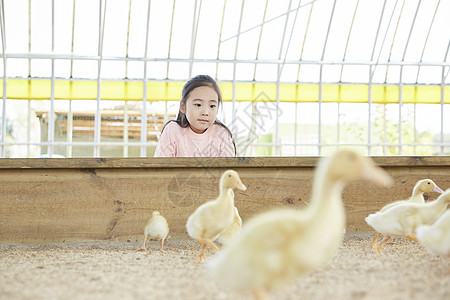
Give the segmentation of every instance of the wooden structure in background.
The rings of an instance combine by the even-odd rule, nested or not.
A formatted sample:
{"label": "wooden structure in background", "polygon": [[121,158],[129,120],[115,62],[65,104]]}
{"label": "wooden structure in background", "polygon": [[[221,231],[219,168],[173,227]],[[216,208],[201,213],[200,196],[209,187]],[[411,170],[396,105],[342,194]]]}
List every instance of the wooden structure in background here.
{"label": "wooden structure in background", "polygon": [[[139,139],[141,134],[141,112],[134,110],[122,111],[124,110],[101,110],[101,136],[119,138],[127,137]],[[56,127],[59,135],[67,135],[70,131],[73,136],[94,136],[95,116],[95,111],[77,111],[71,112],[71,116],[67,111],[55,111]],[[148,141],[157,141],[163,127],[166,121],[163,113],[147,113],[147,133]],[[41,124],[48,124],[48,111],[36,111],[36,115],[40,120]],[[174,118],[176,116],[171,114],[166,117]]]}
{"label": "wooden structure in background", "polygon": [[[264,157],[258,158],[186,158],[48,159],[0,159],[0,242],[43,243],[70,241],[115,239],[124,240],[142,239],[143,229],[153,210],[159,210],[168,219],[171,237],[187,237],[185,226],[187,218],[200,204],[217,196],[219,177],[224,170],[231,169],[238,171],[244,184],[248,187],[246,192],[236,192],[236,203],[244,222],[257,213],[278,207],[302,208],[310,199],[314,170],[318,157]],[[370,231],[363,218],[391,201],[406,198],[411,194],[413,186],[419,179],[432,178],[443,190],[450,187],[450,157],[375,157],[374,161],[392,175],[395,181],[395,186],[387,188],[363,181],[352,182],[344,189],[343,198],[347,214],[347,231]],[[434,193],[427,195],[433,200],[439,194]]]}

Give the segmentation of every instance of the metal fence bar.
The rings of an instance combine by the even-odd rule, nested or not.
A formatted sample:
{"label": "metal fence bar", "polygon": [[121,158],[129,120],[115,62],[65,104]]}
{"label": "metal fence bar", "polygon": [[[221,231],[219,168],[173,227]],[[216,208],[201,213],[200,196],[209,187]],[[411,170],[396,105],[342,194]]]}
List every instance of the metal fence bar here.
{"label": "metal fence bar", "polygon": [[[69,106],[67,118],[67,141],[71,143],[73,139],[73,118],[72,105],[72,101],[73,100],[69,99]],[[77,1],[73,0],[72,13],[72,28],[71,32],[72,36],[71,41],[71,54],[72,56],[74,52],[75,22],[76,2]],[[72,146],[68,145],[66,149],[67,149],[66,156],[70,158],[72,157]],[[72,80],[73,76],[73,59],[71,59],[70,62],[70,77]],[[70,85],[70,89],[72,90],[72,85]]]}
{"label": "metal fence bar", "polygon": [[[48,139],[50,144],[47,150],[50,158],[53,156],[54,148],[53,143],[55,139],[55,82],[55,60],[51,58],[51,87],[50,106],[50,110],[48,126]],[[55,15],[54,0],[52,0],[52,30],[51,34],[52,38],[52,52],[54,52],[55,40]]]}
{"label": "metal fence bar", "polygon": [[[232,82],[233,86],[232,101],[232,120],[236,120],[236,81],[237,57],[239,44],[241,28],[244,11],[245,1],[242,1],[238,31],[235,50],[234,59],[236,61],[233,65],[233,78]],[[232,123],[232,128],[231,130],[234,136],[238,136],[237,135],[236,129],[237,130],[235,122]]]}
{"label": "metal fence bar", "polygon": [[1,149],[1,157],[4,158],[5,156],[5,149],[4,144],[6,140],[6,110],[7,88],[7,66],[6,47],[5,24],[4,6],[4,2],[1,0],[0,6],[1,12],[0,10],[0,15],[1,21],[0,19],[2,47],[3,71],[3,84],[2,107],[2,125],[1,140],[2,144]]}
{"label": "metal fence bar", "polygon": [[198,12],[198,16],[197,13],[197,0],[195,0],[194,11],[191,40],[190,58],[189,69],[189,78],[192,77],[193,63],[194,65],[193,61],[195,54],[196,39],[197,37],[198,26],[200,19],[201,12],[202,0],[200,0]]}
{"label": "metal fence bar", "polygon": [[[372,99],[373,95],[372,92],[373,80],[373,76],[375,71],[376,65],[374,66],[370,65],[369,68],[368,92],[368,145],[369,143],[368,150],[368,155],[371,155],[371,151],[372,131],[371,116],[372,118]],[[371,61],[375,60],[374,59],[376,46],[377,44],[379,35],[386,7],[387,0],[385,0],[383,4],[382,12],[381,12],[379,21],[376,34],[374,43],[371,56]],[[380,55],[386,38],[387,29],[384,37],[377,60],[379,60]],[[392,14],[391,17],[392,19]]]}
{"label": "metal fence bar", "polygon": [[[174,14],[175,12],[176,0],[173,0],[172,14],[171,21],[170,30],[169,41],[167,58],[171,58],[171,49],[173,30]],[[169,65],[170,61],[167,62],[166,77],[169,78]],[[147,58],[147,54],[146,52],[146,56]],[[149,4],[150,6],[150,3]]]}
{"label": "metal fence bar", "polygon": [[[236,116],[236,89],[240,83],[272,83],[276,85],[276,101],[278,110],[280,101],[281,75],[286,64],[296,64],[300,66],[308,64],[318,65],[320,69],[320,76],[318,82],[311,82],[319,85],[319,100],[318,143],[297,143],[297,111],[299,102],[295,104],[295,131],[294,143],[280,143],[278,136],[278,112],[276,118],[275,143],[237,143],[237,147],[252,146],[271,146],[275,147],[277,155],[281,154],[284,146],[294,146],[295,154],[299,147],[317,147],[320,156],[323,152],[323,146],[365,146],[370,156],[374,147],[384,147],[385,154],[389,154],[387,147],[396,147],[400,155],[406,152],[406,146],[425,146],[440,147],[440,155],[444,155],[445,149],[450,143],[444,143],[444,109],[449,105],[445,103],[444,90],[449,87],[445,83],[450,69],[450,62],[446,61],[449,52],[450,42],[447,48],[445,59],[441,62],[423,62],[424,51],[426,46],[440,1],[437,4],[435,14],[429,26],[420,62],[405,61],[407,51],[421,3],[419,1],[401,61],[391,61],[392,48],[399,38],[395,38],[403,11],[402,6],[392,42],[388,61],[379,61],[394,13],[392,13],[378,56],[375,61],[377,43],[383,36],[380,32],[387,0],[385,0],[372,52],[371,60],[367,62],[346,60],[346,53],[352,29],[353,22],[348,34],[347,43],[342,61],[326,60],[325,55],[332,21],[337,1],[335,0],[323,49],[322,59],[316,60],[286,60],[292,34],[295,28],[295,19],[284,58],[282,52],[286,34],[289,14],[296,10],[289,7],[288,12],[284,14],[286,20],[280,52],[278,59],[269,60],[259,59],[259,40],[257,54],[255,59],[238,59],[239,39],[245,31],[241,31],[241,24],[243,19],[245,0],[242,4],[239,29],[235,37],[237,40],[234,59],[219,60],[220,42],[216,59],[199,59],[194,57],[196,32],[199,21],[202,0],[200,2],[199,9],[195,9],[193,25],[191,51],[190,58],[170,58],[170,46],[167,58],[154,58],[148,57],[148,43],[150,8],[150,1],[148,1],[146,48],[144,57],[128,57],[128,36],[127,40],[127,52],[125,57],[103,57],[103,41],[106,19],[106,8],[107,0],[100,0],[99,39],[99,55],[89,56],[46,54],[34,54],[6,53],[3,1],[1,3],[1,28],[3,52],[2,56],[4,65],[3,84],[2,121],[1,156],[5,157],[6,148],[10,146],[19,145],[27,147],[27,155],[30,156],[30,147],[36,145],[47,148],[51,157],[56,146],[67,146],[67,155],[71,156],[72,146],[94,146],[94,156],[100,156],[100,146],[118,145],[124,147],[124,156],[128,156],[127,146],[140,146],[140,156],[146,156],[148,146],[153,146],[157,143],[147,141],[147,69],[152,62],[167,62],[167,73],[169,69],[169,62],[187,62],[190,66],[190,74],[195,63],[208,62],[213,62],[217,64],[216,73],[219,63],[234,64],[233,80],[224,80],[220,83],[232,82],[233,86],[233,120]],[[352,83],[356,85],[368,85],[368,136],[367,143],[342,143],[339,134],[339,116],[341,107],[338,102],[338,137],[336,143],[324,143],[322,136],[325,126],[323,122],[323,106],[326,84],[323,80],[323,66],[336,65],[341,66],[341,81],[343,66],[369,66],[369,81],[365,83]],[[127,135],[127,104],[125,100],[124,115],[124,137],[122,142],[102,142],[101,137],[101,70],[101,65],[104,60],[119,61],[124,61],[127,67],[129,61],[139,61],[144,63],[144,78],[129,79],[126,70],[123,78],[115,78],[110,81],[143,82],[143,93],[141,121],[141,142],[129,142]],[[61,80],[73,82],[78,81],[95,81],[95,79],[80,78],[76,79],[72,78],[73,63],[75,59],[98,61],[97,92],[97,105],[95,117],[94,142],[73,142],[72,137],[73,130],[72,109],[72,103],[69,98],[69,111],[67,122],[68,134],[66,143],[55,141],[56,130],[55,109],[55,88],[58,79],[55,75],[55,60],[71,60],[70,78]],[[51,83],[50,108],[48,131],[48,140],[44,142],[33,142],[30,133],[32,102],[28,100],[27,121],[28,126],[26,142],[6,142],[7,79],[6,65],[8,58],[21,58],[28,59],[29,65],[29,76],[17,79],[33,80],[38,79],[50,79]],[[440,142],[426,144],[418,143],[415,131],[413,143],[403,143],[406,139],[402,132],[402,122],[405,117],[401,115],[405,110],[407,98],[408,86],[427,86],[419,83],[417,79],[415,84],[405,84],[402,76],[406,71],[405,66],[418,66],[417,78],[419,76],[420,68],[424,66],[435,66],[443,68],[440,82],[432,85],[440,88]],[[383,143],[372,144],[372,122],[373,88],[378,85],[397,86],[399,90],[398,109],[398,131],[399,139],[398,143],[388,143],[386,137],[387,127],[385,123],[385,139]],[[381,65],[400,67],[400,77],[398,82],[386,83],[373,83],[373,77],[376,68]],[[51,59],[52,67],[51,76],[47,78],[31,77],[31,61],[41,59]],[[278,66],[277,81],[255,81],[257,64],[270,64]],[[255,71],[253,75],[253,81],[237,81],[236,70],[239,63],[255,63]],[[52,53],[55,46],[55,1],[52,0]],[[75,18],[74,16],[72,28],[72,54],[73,52]],[[166,73],[168,78],[152,80],[159,82],[173,82]],[[263,25],[267,23],[264,16],[261,25],[260,41],[262,35]],[[414,130],[416,127],[416,108],[414,103]],[[129,0],[130,8],[128,19],[130,24],[131,0]],[[225,16],[226,0],[225,2],[222,23]],[[338,85],[342,82],[331,82],[330,84]],[[355,19],[358,3],[353,14]],[[75,0],[73,5],[74,9],[73,13],[75,17]],[[299,11],[300,3],[296,11],[296,16]],[[313,1],[309,3],[312,11]],[[174,8],[171,15],[173,23]],[[28,49],[31,53],[31,43]]]}
{"label": "metal fence bar", "polygon": [[[278,64],[309,65],[344,65],[365,66],[369,65],[394,66],[434,66],[439,67],[446,66],[450,66],[450,62],[440,61],[442,62],[434,61],[421,62],[411,61],[397,61],[393,60],[383,61],[370,61],[348,60],[344,61],[327,59],[317,60],[305,60],[301,59],[297,60],[286,60],[286,61],[270,59],[221,59],[195,58],[192,60],[189,58],[165,58],[143,57],[122,57],[102,56],[102,61],[122,61],[167,62],[177,62],[212,63],[222,63],[227,64],[244,63],[271,64],[280,65]],[[14,53],[6,53],[6,58],[39,59],[49,59],[86,60],[92,60],[97,61],[101,58],[98,56],[85,56],[77,55],[55,54],[36,54]]]}
{"label": "metal fence bar", "polygon": [[[143,93],[142,103],[141,120],[141,134],[140,139],[142,144],[140,148],[140,156],[145,158],[147,151],[147,147],[146,149],[145,143],[147,143],[147,72],[148,64],[146,60],[144,63]],[[148,3],[146,29],[145,54],[145,58],[147,58],[148,54],[149,27],[150,21],[151,4],[151,0],[149,0]]]}
{"label": "metal fence bar", "polygon": [[[102,7],[103,0],[100,0],[99,5],[100,3],[99,16],[99,44],[98,49],[99,55],[98,66],[97,89],[96,112],[95,118],[94,135],[94,141],[100,144],[101,138],[101,71],[103,48],[103,42],[105,29],[106,19],[107,0],[104,0],[105,2],[104,8],[102,12]],[[100,149],[99,145],[94,147],[94,152],[93,157],[100,157]],[[103,11],[103,16],[101,15]]]}
{"label": "metal fence bar", "polygon": [[[223,10],[222,13],[221,24],[218,38],[221,40],[221,38],[223,30],[223,26],[225,14],[226,2],[228,1],[224,0]],[[219,61],[221,45],[222,44],[218,43],[217,56],[216,69],[215,74],[215,78],[217,81],[218,75]]]}
{"label": "metal fence bar", "polygon": [[[284,65],[285,63],[278,65],[277,72],[276,93],[276,97],[277,109],[275,119],[275,140],[278,144],[279,138],[279,115],[280,93],[280,81]],[[286,17],[283,33],[280,47],[278,60],[282,60],[282,54],[285,38],[289,20],[290,14],[287,14]],[[301,2],[300,0],[297,8],[287,46],[283,60],[283,63],[286,59],[287,55],[292,37],[298,13],[300,6]],[[276,155],[280,155],[281,151],[280,147],[276,147],[275,151]],[[292,0],[289,3],[288,11],[290,11]],[[256,66],[255,69],[256,72]]]}
{"label": "metal fence bar", "polygon": [[[123,132],[123,139],[125,143],[128,143],[128,101],[125,100],[124,103],[123,117],[124,121]],[[132,2],[133,1],[129,0],[128,11],[127,33],[126,50],[126,57],[128,57],[129,47],[130,26],[131,22],[131,16]],[[128,145],[124,145],[123,150],[123,157],[128,157]],[[126,61],[125,64],[125,78],[128,78],[128,61]]]}
{"label": "metal fence bar", "polygon": [[[442,67],[442,71],[441,90],[441,98],[440,109],[441,107],[440,115],[441,123],[440,134],[440,138],[441,144],[444,144],[444,91],[446,78],[449,73],[450,69],[449,67],[446,75],[445,72],[445,67]],[[447,59],[449,54],[450,46],[450,41],[449,41],[445,55],[444,60],[445,62]],[[442,155],[444,155],[444,146],[441,146],[440,153]]]}
{"label": "metal fence bar", "polygon": [[[323,94],[322,96],[323,90],[323,79],[322,81],[323,73],[323,65],[320,65],[319,86],[319,97],[318,101],[319,109],[319,114],[318,119],[319,117],[318,136],[318,153],[320,156],[321,152],[321,148],[320,144],[322,143],[322,136],[321,132],[322,118],[322,106]],[[330,17],[327,31],[321,59],[322,60],[324,59],[327,46],[327,44],[331,27],[336,6],[336,0],[334,0],[331,15]]]}
{"label": "metal fence bar", "polygon": [[[313,5],[313,3],[319,0],[313,0],[303,5],[299,5],[297,8],[286,11],[286,12],[279,15],[252,27],[247,29],[244,31],[240,31],[235,35],[229,37],[223,40],[220,40],[219,43],[223,43],[235,38],[237,38],[241,35],[259,27],[264,25],[268,23],[276,20],[297,10],[297,11],[301,8],[309,5]],[[246,0],[242,1],[245,2],[245,1]]]}

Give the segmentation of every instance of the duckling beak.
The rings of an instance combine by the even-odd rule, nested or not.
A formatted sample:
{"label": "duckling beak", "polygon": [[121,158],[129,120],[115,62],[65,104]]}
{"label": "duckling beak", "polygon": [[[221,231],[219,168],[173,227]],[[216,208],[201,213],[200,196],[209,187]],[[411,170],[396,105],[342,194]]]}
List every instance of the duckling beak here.
{"label": "duckling beak", "polygon": [[240,179],[241,178],[236,179],[234,182],[234,186],[235,188],[240,190],[242,191],[246,191],[247,187],[244,185]]}
{"label": "duckling beak", "polygon": [[372,165],[372,166],[364,168],[363,171],[363,175],[362,177],[367,180],[372,181],[378,184],[385,186],[391,186],[394,182],[391,176],[385,171],[380,167]]}
{"label": "duckling beak", "polygon": [[240,184],[237,188],[243,191],[246,191],[247,187],[242,183],[240,183]]}
{"label": "duckling beak", "polygon": [[434,192],[443,193],[445,192],[440,188],[441,187],[435,186],[432,191]]}

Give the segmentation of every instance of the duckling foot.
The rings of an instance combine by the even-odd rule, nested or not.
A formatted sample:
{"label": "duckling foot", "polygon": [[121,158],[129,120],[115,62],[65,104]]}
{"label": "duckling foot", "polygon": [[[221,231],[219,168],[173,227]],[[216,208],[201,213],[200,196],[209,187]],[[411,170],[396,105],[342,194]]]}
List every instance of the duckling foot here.
{"label": "duckling foot", "polygon": [[207,246],[206,244],[203,244],[203,249],[201,253],[198,257],[199,258],[197,258],[200,263],[203,263],[204,262],[206,258],[206,254],[205,254]]}
{"label": "duckling foot", "polygon": [[253,293],[255,300],[270,300],[270,299],[266,293],[263,289],[255,289],[257,290],[253,290]]}
{"label": "duckling foot", "polygon": [[376,232],[373,239],[372,244],[372,248],[375,249],[377,248],[377,244],[376,246],[379,237],[380,235],[380,233],[378,232]]}
{"label": "duckling foot", "polygon": [[137,251],[147,251],[146,246],[146,242],[148,238],[148,235],[145,235],[143,244],[141,248],[136,250]]}
{"label": "duckling foot", "polygon": [[200,255],[199,255],[198,259],[199,263],[203,263],[206,259],[206,255],[202,254]]}
{"label": "duckling foot", "polygon": [[382,251],[381,250],[379,247],[375,247],[374,249],[375,251],[378,255],[382,255]]}
{"label": "duckling foot", "polygon": [[412,235],[407,235],[406,238],[415,242],[419,243],[419,241],[416,235],[414,234],[410,234]]}
{"label": "duckling foot", "polygon": [[381,249],[384,247],[390,238],[390,236],[385,236],[378,246],[375,250],[378,255],[381,255],[382,253]]}
{"label": "duckling foot", "polygon": [[212,241],[208,239],[207,241],[206,239],[207,244],[216,252],[219,251],[219,247]]}

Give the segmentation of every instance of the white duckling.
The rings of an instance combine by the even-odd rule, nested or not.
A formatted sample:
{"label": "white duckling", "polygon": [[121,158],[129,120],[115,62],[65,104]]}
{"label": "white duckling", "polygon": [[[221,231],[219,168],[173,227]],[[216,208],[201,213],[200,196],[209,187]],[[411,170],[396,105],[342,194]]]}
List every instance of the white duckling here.
{"label": "white duckling", "polygon": [[151,218],[146,225],[144,231],[144,241],[142,247],[138,250],[145,251],[146,249],[146,242],[148,238],[153,239],[159,239],[161,246],[162,251],[164,247],[164,242],[167,237],[169,232],[169,228],[167,220],[161,215],[159,211],[154,211]]}
{"label": "white duckling", "polygon": [[268,291],[315,269],[325,264],[335,254],[343,239],[345,224],[345,212],[341,197],[342,190],[346,181],[362,178],[370,179],[385,184],[390,183],[392,179],[387,173],[373,164],[372,160],[347,150],[338,152],[329,158],[321,159],[315,175],[312,197],[310,204],[304,210],[285,209],[266,212],[255,217],[244,224],[241,234],[227,247],[211,260],[210,266],[213,276],[225,284],[236,289],[251,289],[256,299],[266,299]]}
{"label": "white duckling", "polygon": [[[426,202],[423,195],[424,193],[433,192],[443,193],[443,191],[440,187],[435,184],[433,180],[429,179],[424,179],[420,180],[415,184],[411,197],[406,200],[401,200],[390,203],[381,208],[378,212],[382,212],[397,205],[404,203],[415,203],[422,204]],[[373,239],[372,244],[372,248],[375,249],[377,248],[376,244],[381,233],[376,232]]]}
{"label": "white duckling", "polygon": [[443,193],[444,192],[440,187],[435,184],[433,180],[429,179],[422,179],[424,180],[420,180],[415,184],[411,197],[406,200],[401,200],[390,203],[384,206],[380,211],[383,211],[388,209],[399,204],[406,203],[417,203],[421,204],[425,203],[425,200],[423,195],[424,193],[433,192]]}
{"label": "white duckling", "polygon": [[386,211],[374,213],[365,218],[366,222],[378,232],[384,235],[384,238],[377,247],[374,248],[377,254],[381,254],[381,250],[392,236],[398,236],[405,237],[416,242],[419,242],[415,234],[416,228],[420,225],[427,225],[431,224],[446,210],[447,206],[450,202],[450,189],[439,196],[436,200],[422,204],[412,203],[403,203],[386,210]]}
{"label": "white duckling", "polygon": [[201,263],[205,260],[205,251],[208,246],[217,252],[218,248],[213,242],[217,237],[233,223],[235,212],[233,187],[245,192],[246,187],[242,182],[237,172],[232,170],[227,170],[222,175],[220,181],[220,193],[217,199],[205,203],[198,207],[188,219],[186,225],[187,231],[190,237],[194,238],[197,242],[203,245],[203,250],[199,257]]}
{"label": "white duckling", "polygon": [[217,243],[218,241],[222,246],[226,246],[235,238],[240,234],[242,226],[242,220],[240,216],[237,208],[235,206],[235,211],[234,218],[232,223],[225,231],[221,233],[217,239]]}
{"label": "white duckling", "polygon": [[417,228],[416,233],[418,239],[425,247],[430,253],[437,255],[450,257],[450,209],[448,209],[431,225],[422,225]]}

